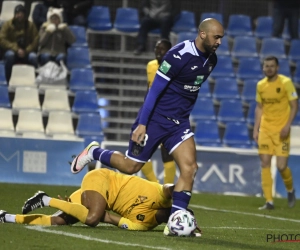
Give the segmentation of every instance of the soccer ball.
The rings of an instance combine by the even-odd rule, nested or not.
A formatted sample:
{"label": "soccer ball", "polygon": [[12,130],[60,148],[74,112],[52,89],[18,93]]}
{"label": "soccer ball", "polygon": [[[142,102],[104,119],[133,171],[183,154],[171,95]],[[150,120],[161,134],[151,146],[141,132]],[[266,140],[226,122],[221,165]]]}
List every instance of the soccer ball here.
{"label": "soccer ball", "polygon": [[190,236],[193,231],[195,230],[197,225],[195,217],[188,211],[184,210],[179,210],[177,211],[176,211],[171,215],[167,224],[168,227],[170,232],[171,233],[177,236]]}

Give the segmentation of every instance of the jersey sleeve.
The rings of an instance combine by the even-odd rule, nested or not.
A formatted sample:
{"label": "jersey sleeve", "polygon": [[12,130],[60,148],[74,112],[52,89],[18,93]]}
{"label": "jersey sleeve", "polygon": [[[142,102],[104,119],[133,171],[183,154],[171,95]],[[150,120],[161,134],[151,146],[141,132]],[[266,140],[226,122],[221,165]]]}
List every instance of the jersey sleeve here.
{"label": "jersey sleeve", "polygon": [[261,103],[262,101],[261,97],[259,93],[259,84],[257,84],[256,89],[256,99],[255,97],[256,101],[256,102]]}
{"label": "jersey sleeve", "polygon": [[288,80],[287,80],[285,84],[285,88],[287,93],[288,99],[290,101],[297,99],[298,99],[298,96],[296,91],[294,85],[290,79]]}
{"label": "jersey sleeve", "polygon": [[144,225],[140,223],[136,223],[129,220],[129,219],[122,217],[119,222],[118,227],[119,227],[123,229],[132,230],[136,230],[145,231],[150,229]]}

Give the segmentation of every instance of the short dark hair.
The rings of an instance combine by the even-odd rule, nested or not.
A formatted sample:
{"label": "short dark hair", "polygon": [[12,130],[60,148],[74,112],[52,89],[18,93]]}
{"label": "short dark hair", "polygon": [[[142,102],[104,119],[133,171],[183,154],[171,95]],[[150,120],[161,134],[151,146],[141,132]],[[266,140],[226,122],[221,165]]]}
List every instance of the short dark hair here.
{"label": "short dark hair", "polygon": [[171,42],[169,40],[165,39],[160,39],[159,42],[165,44],[168,49],[169,50],[172,46]]}
{"label": "short dark hair", "polygon": [[266,56],[263,61],[263,62],[267,61],[271,61],[274,60],[278,66],[279,64],[279,62],[277,57],[270,55],[271,56]]}

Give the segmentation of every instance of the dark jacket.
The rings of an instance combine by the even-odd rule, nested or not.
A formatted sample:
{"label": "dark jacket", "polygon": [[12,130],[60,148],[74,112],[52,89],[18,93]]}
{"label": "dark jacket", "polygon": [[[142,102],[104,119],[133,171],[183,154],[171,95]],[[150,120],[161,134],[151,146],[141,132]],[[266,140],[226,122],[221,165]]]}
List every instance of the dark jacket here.
{"label": "dark jacket", "polygon": [[143,0],[140,7],[141,18],[149,16],[149,12],[151,11],[151,6],[154,4],[158,4],[160,1],[162,4],[166,4],[170,6],[171,7],[167,10],[170,14],[173,21],[174,22],[179,18],[180,12],[181,11],[180,6],[180,1],[166,0],[165,1],[161,0]]}
{"label": "dark jacket", "polygon": [[38,42],[39,38],[38,36],[38,32],[34,24],[31,22],[27,20],[23,24],[19,26],[15,24],[14,19],[13,19],[6,21],[1,28],[0,35],[0,47],[6,51],[7,50],[12,50],[16,52],[20,48],[24,49],[28,55],[31,52],[36,52],[38,47]]}

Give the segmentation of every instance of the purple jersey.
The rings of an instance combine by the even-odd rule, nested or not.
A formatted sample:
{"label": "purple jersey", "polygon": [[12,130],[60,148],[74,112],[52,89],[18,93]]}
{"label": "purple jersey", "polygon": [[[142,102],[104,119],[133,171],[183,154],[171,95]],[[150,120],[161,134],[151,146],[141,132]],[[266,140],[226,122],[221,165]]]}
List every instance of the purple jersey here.
{"label": "purple jersey", "polygon": [[197,98],[199,90],[203,82],[207,79],[217,62],[217,58],[215,54],[204,54],[196,48],[194,40],[181,43],[170,49],[163,59],[161,65],[156,74],[153,84],[148,93],[144,104],[139,112],[136,120],[132,127],[132,132],[140,123],[147,126],[147,133],[144,141],[144,145],[140,145],[130,140],[129,145],[129,149],[126,154],[127,157],[138,162],[146,162],[162,142],[170,155],[182,142],[194,135],[190,128],[189,117]]}
{"label": "purple jersey", "polygon": [[156,74],[153,84],[151,88],[155,87],[155,84],[160,84],[161,80],[169,82],[156,101],[156,105],[154,111],[166,117],[181,121],[181,120],[188,119],[197,98],[199,90],[204,81],[206,80],[213,69],[216,65],[217,61],[217,57],[215,53],[211,54],[203,53],[196,48],[194,40],[187,40],[175,46],[168,51],[163,60]]}

